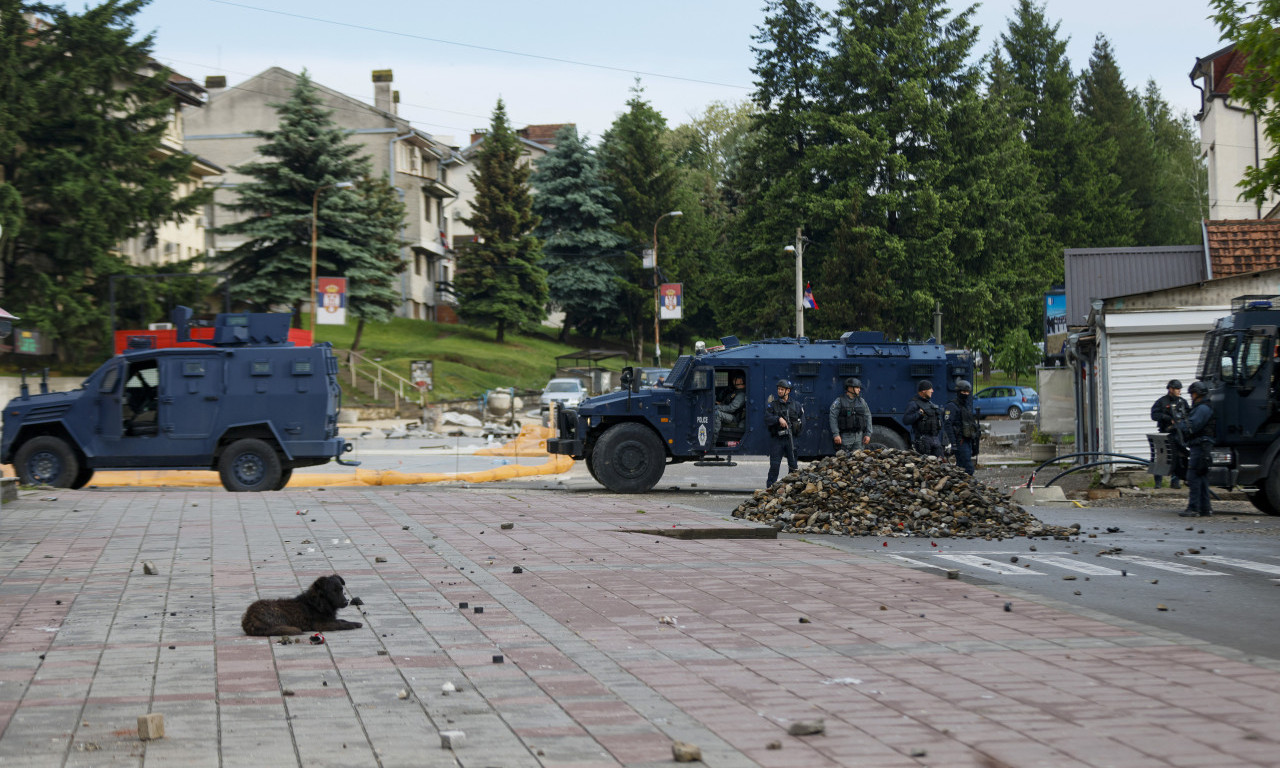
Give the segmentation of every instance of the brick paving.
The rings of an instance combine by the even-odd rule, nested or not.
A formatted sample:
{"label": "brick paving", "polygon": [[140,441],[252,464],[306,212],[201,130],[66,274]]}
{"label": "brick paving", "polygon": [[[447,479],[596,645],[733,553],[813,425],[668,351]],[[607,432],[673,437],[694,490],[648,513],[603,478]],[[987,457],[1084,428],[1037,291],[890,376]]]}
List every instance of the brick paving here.
{"label": "brick paving", "polygon": [[[255,495],[212,490],[29,492],[0,509],[0,766],[23,766],[643,766],[671,763],[673,739],[697,744],[708,766],[1275,766],[1280,705],[1280,665],[1142,626],[1022,598],[1006,613],[1008,594],[797,540],[681,539],[622,530],[739,525],[656,498],[532,490],[412,487],[303,489]],[[364,629],[328,633],[326,645],[286,644],[241,635],[239,616],[254,598],[294,595],[317,576],[339,572],[364,603]],[[137,716],[163,713],[166,738],[139,742]],[[823,735],[788,736],[791,721],[824,718]],[[466,743],[454,751],[440,748],[440,730],[464,730]],[[155,562],[159,575],[143,575],[145,560]]]}

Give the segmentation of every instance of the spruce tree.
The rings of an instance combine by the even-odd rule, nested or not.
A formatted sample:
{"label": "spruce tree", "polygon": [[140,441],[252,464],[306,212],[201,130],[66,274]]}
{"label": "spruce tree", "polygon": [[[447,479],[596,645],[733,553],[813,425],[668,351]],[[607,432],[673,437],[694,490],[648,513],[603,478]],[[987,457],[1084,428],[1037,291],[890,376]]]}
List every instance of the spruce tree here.
{"label": "spruce tree", "polygon": [[579,136],[574,126],[567,124],[556,133],[554,149],[539,161],[529,181],[537,193],[533,198],[533,212],[541,221],[533,231],[543,244],[543,258],[539,265],[547,272],[548,294],[551,304],[566,313],[559,340],[564,341],[570,328],[598,336],[616,323],[619,306],[618,272],[614,265],[620,260],[625,239],[613,230],[612,208],[617,205],[617,199],[602,179],[595,155]]}
{"label": "spruce tree", "polygon": [[537,264],[542,257],[540,241],[531,234],[539,220],[533,212],[528,180],[532,170],[523,162],[520,142],[508,121],[503,101],[499,99],[494,110],[490,128],[475,159],[477,170],[469,176],[475,187],[473,215],[465,220],[476,236],[473,242],[464,243],[460,250],[456,283],[462,318],[471,323],[496,326],[496,342],[503,343],[506,329],[539,324],[544,317],[547,295],[546,272]]}
{"label": "spruce tree", "polygon": [[263,142],[255,150],[262,158],[235,168],[252,180],[237,187],[237,200],[226,207],[246,217],[217,229],[218,233],[244,236],[247,240],[222,256],[239,300],[264,309],[283,305],[292,307],[302,321],[302,304],[313,300],[310,284],[313,211],[315,205],[317,274],[348,277],[348,311],[361,319],[384,320],[399,301],[394,289],[395,274],[404,268],[398,254],[398,233],[405,211],[385,182],[367,181],[372,163],[332,120],[332,110],[323,107],[322,99],[304,70],[286,102],[273,105],[281,118],[277,130],[254,132]]}
{"label": "spruce tree", "polygon": [[1157,165],[1154,196],[1151,209],[1152,213],[1145,222],[1144,243],[1150,245],[1200,244],[1202,238],[1201,223],[1208,215],[1207,184],[1207,169],[1200,155],[1201,145],[1198,133],[1186,112],[1175,115],[1153,80],[1149,80],[1142,98],[1142,110],[1153,137]]}
{"label": "spruce tree", "polygon": [[1148,221],[1152,218],[1156,192],[1157,161],[1153,134],[1143,112],[1140,97],[1126,86],[1109,42],[1103,35],[1097,35],[1089,64],[1080,81],[1080,111],[1085,123],[1093,128],[1100,143],[1108,145],[1116,164],[1111,169],[1118,179],[1122,199],[1127,201],[1131,210],[1131,227],[1129,232],[1116,232],[1116,239],[1125,238],[1138,245],[1164,245],[1149,240]]}
{"label": "spruce tree", "polygon": [[[131,237],[151,235],[160,224],[195,214],[208,197],[204,190],[181,195],[182,187],[190,182],[193,157],[164,148],[164,134],[178,105],[167,85],[171,72],[153,65],[151,35],[135,38],[132,19],[146,2],[142,0],[110,0],[75,14],[59,6],[0,0],[0,164],[4,181],[0,185],[0,264],[4,271],[5,308],[54,337],[59,358],[83,360],[91,349],[106,343],[108,278],[130,270],[116,246]],[[40,23],[31,27],[27,18],[38,18]]]}
{"label": "spruce tree", "polygon": [[[642,359],[641,349],[646,327],[652,322],[654,309],[652,271],[641,267],[640,250],[651,246],[655,222],[664,214],[674,210],[678,173],[671,150],[664,138],[667,130],[665,118],[643,97],[643,90],[637,82],[627,103],[627,111],[620,114],[602,138],[599,155],[606,182],[612,187],[619,201],[614,212],[616,231],[624,237],[632,253],[622,264],[622,308],[636,344],[636,358]],[[680,272],[679,253],[660,249],[658,268],[668,280],[678,278]]]}

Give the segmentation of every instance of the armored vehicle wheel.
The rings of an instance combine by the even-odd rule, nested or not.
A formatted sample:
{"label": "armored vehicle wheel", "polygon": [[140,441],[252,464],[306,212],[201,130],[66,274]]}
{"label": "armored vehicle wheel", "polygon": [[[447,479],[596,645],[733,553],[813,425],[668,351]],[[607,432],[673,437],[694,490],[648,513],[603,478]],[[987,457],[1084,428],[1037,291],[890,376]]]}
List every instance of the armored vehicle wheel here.
{"label": "armored vehicle wheel", "polygon": [[584,461],[591,476],[596,482],[600,482],[597,472],[593,463],[595,454],[594,453]]}
{"label": "armored vehicle wheel", "polygon": [[222,484],[230,492],[252,492],[274,490],[279,483],[282,471],[280,460],[274,449],[264,441],[256,439],[239,439],[225,449],[219,461],[219,471]]}
{"label": "armored vehicle wheel", "polygon": [[87,485],[91,480],[94,474],[94,469],[87,467],[82,467],[69,487],[73,489],[80,489]]}
{"label": "armored vehicle wheel", "polygon": [[282,470],[280,479],[277,485],[273,490],[283,490],[290,480],[293,473],[293,467],[287,467]]}
{"label": "armored vehicle wheel", "polygon": [[1256,492],[1247,494],[1248,499],[1256,509],[1265,514],[1274,516],[1280,514],[1280,509],[1273,505],[1265,490],[1260,490]]}
{"label": "armored vehicle wheel", "polygon": [[665,453],[658,435],[642,424],[630,422],[615,425],[607,429],[597,442],[590,459],[597,480],[611,491],[622,493],[638,493],[650,491],[658,482],[665,470]]}
{"label": "armored vehicle wheel", "polygon": [[1016,420],[1020,418],[1022,414],[1022,409],[1016,405],[1010,405],[1007,412],[1009,419]]}
{"label": "armored vehicle wheel", "polygon": [[872,449],[889,448],[900,450],[906,450],[908,446],[906,441],[900,435],[885,426],[874,425],[872,430],[871,439],[868,448]]}
{"label": "armored vehicle wheel", "polygon": [[69,445],[60,438],[46,435],[33,438],[25,443],[18,451],[14,460],[15,469],[23,485],[46,485],[65,488],[72,488],[80,472],[80,463],[75,453]]}

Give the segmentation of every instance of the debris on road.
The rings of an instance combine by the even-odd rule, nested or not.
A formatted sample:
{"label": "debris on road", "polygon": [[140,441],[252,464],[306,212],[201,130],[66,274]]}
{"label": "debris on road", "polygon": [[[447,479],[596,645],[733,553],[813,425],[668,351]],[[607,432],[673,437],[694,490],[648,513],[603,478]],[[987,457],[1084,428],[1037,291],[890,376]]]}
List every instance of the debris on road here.
{"label": "debris on road", "polygon": [[835,454],[790,474],[768,489],[760,490],[732,512],[734,517],[772,524],[782,532],[891,537],[981,537],[998,539],[1017,536],[1074,536],[1079,529],[1046,525],[1012,502],[1007,494],[967,475],[962,469],[912,452],[882,449]]}

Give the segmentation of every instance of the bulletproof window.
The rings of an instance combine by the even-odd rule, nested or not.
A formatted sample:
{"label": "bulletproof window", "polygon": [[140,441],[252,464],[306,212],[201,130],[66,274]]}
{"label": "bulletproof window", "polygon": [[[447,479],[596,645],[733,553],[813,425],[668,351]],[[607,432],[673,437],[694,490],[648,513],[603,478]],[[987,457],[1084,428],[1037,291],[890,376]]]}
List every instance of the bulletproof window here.
{"label": "bulletproof window", "polygon": [[929,378],[933,373],[934,367],[929,364],[913,364],[910,368],[910,378]]}
{"label": "bulletproof window", "polygon": [[98,389],[99,393],[108,393],[113,392],[119,379],[120,368],[118,365],[110,368],[104,375]]}
{"label": "bulletproof window", "polygon": [[269,376],[271,373],[271,366],[269,361],[265,360],[256,360],[251,362],[251,376]]}
{"label": "bulletproof window", "polygon": [[795,376],[814,376],[818,375],[820,368],[820,364],[815,362],[797,363],[793,369]]}
{"label": "bulletproof window", "polygon": [[697,368],[692,373],[687,389],[692,390],[704,390],[710,388],[714,381],[714,373],[712,369],[706,368]]}
{"label": "bulletproof window", "polygon": [[206,366],[205,361],[198,361],[183,361],[182,372],[184,377],[204,376],[206,372]]}
{"label": "bulletproof window", "polygon": [[292,373],[295,375],[309,375],[313,372],[311,361],[307,360],[295,360],[292,364]]}
{"label": "bulletproof window", "polygon": [[1228,382],[1236,382],[1238,369],[1236,363],[1240,337],[1235,335],[1223,337],[1218,352],[1219,367],[1223,381]]}
{"label": "bulletproof window", "polygon": [[1240,355],[1241,382],[1248,381],[1256,375],[1266,361],[1274,345],[1273,337],[1260,333],[1251,332],[1246,336],[1244,345]]}
{"label": "bulletproof window", "polygon": [[838,367],[838,376],[841,377],[860,376],[864,367],[860,364],[843,364]]}

